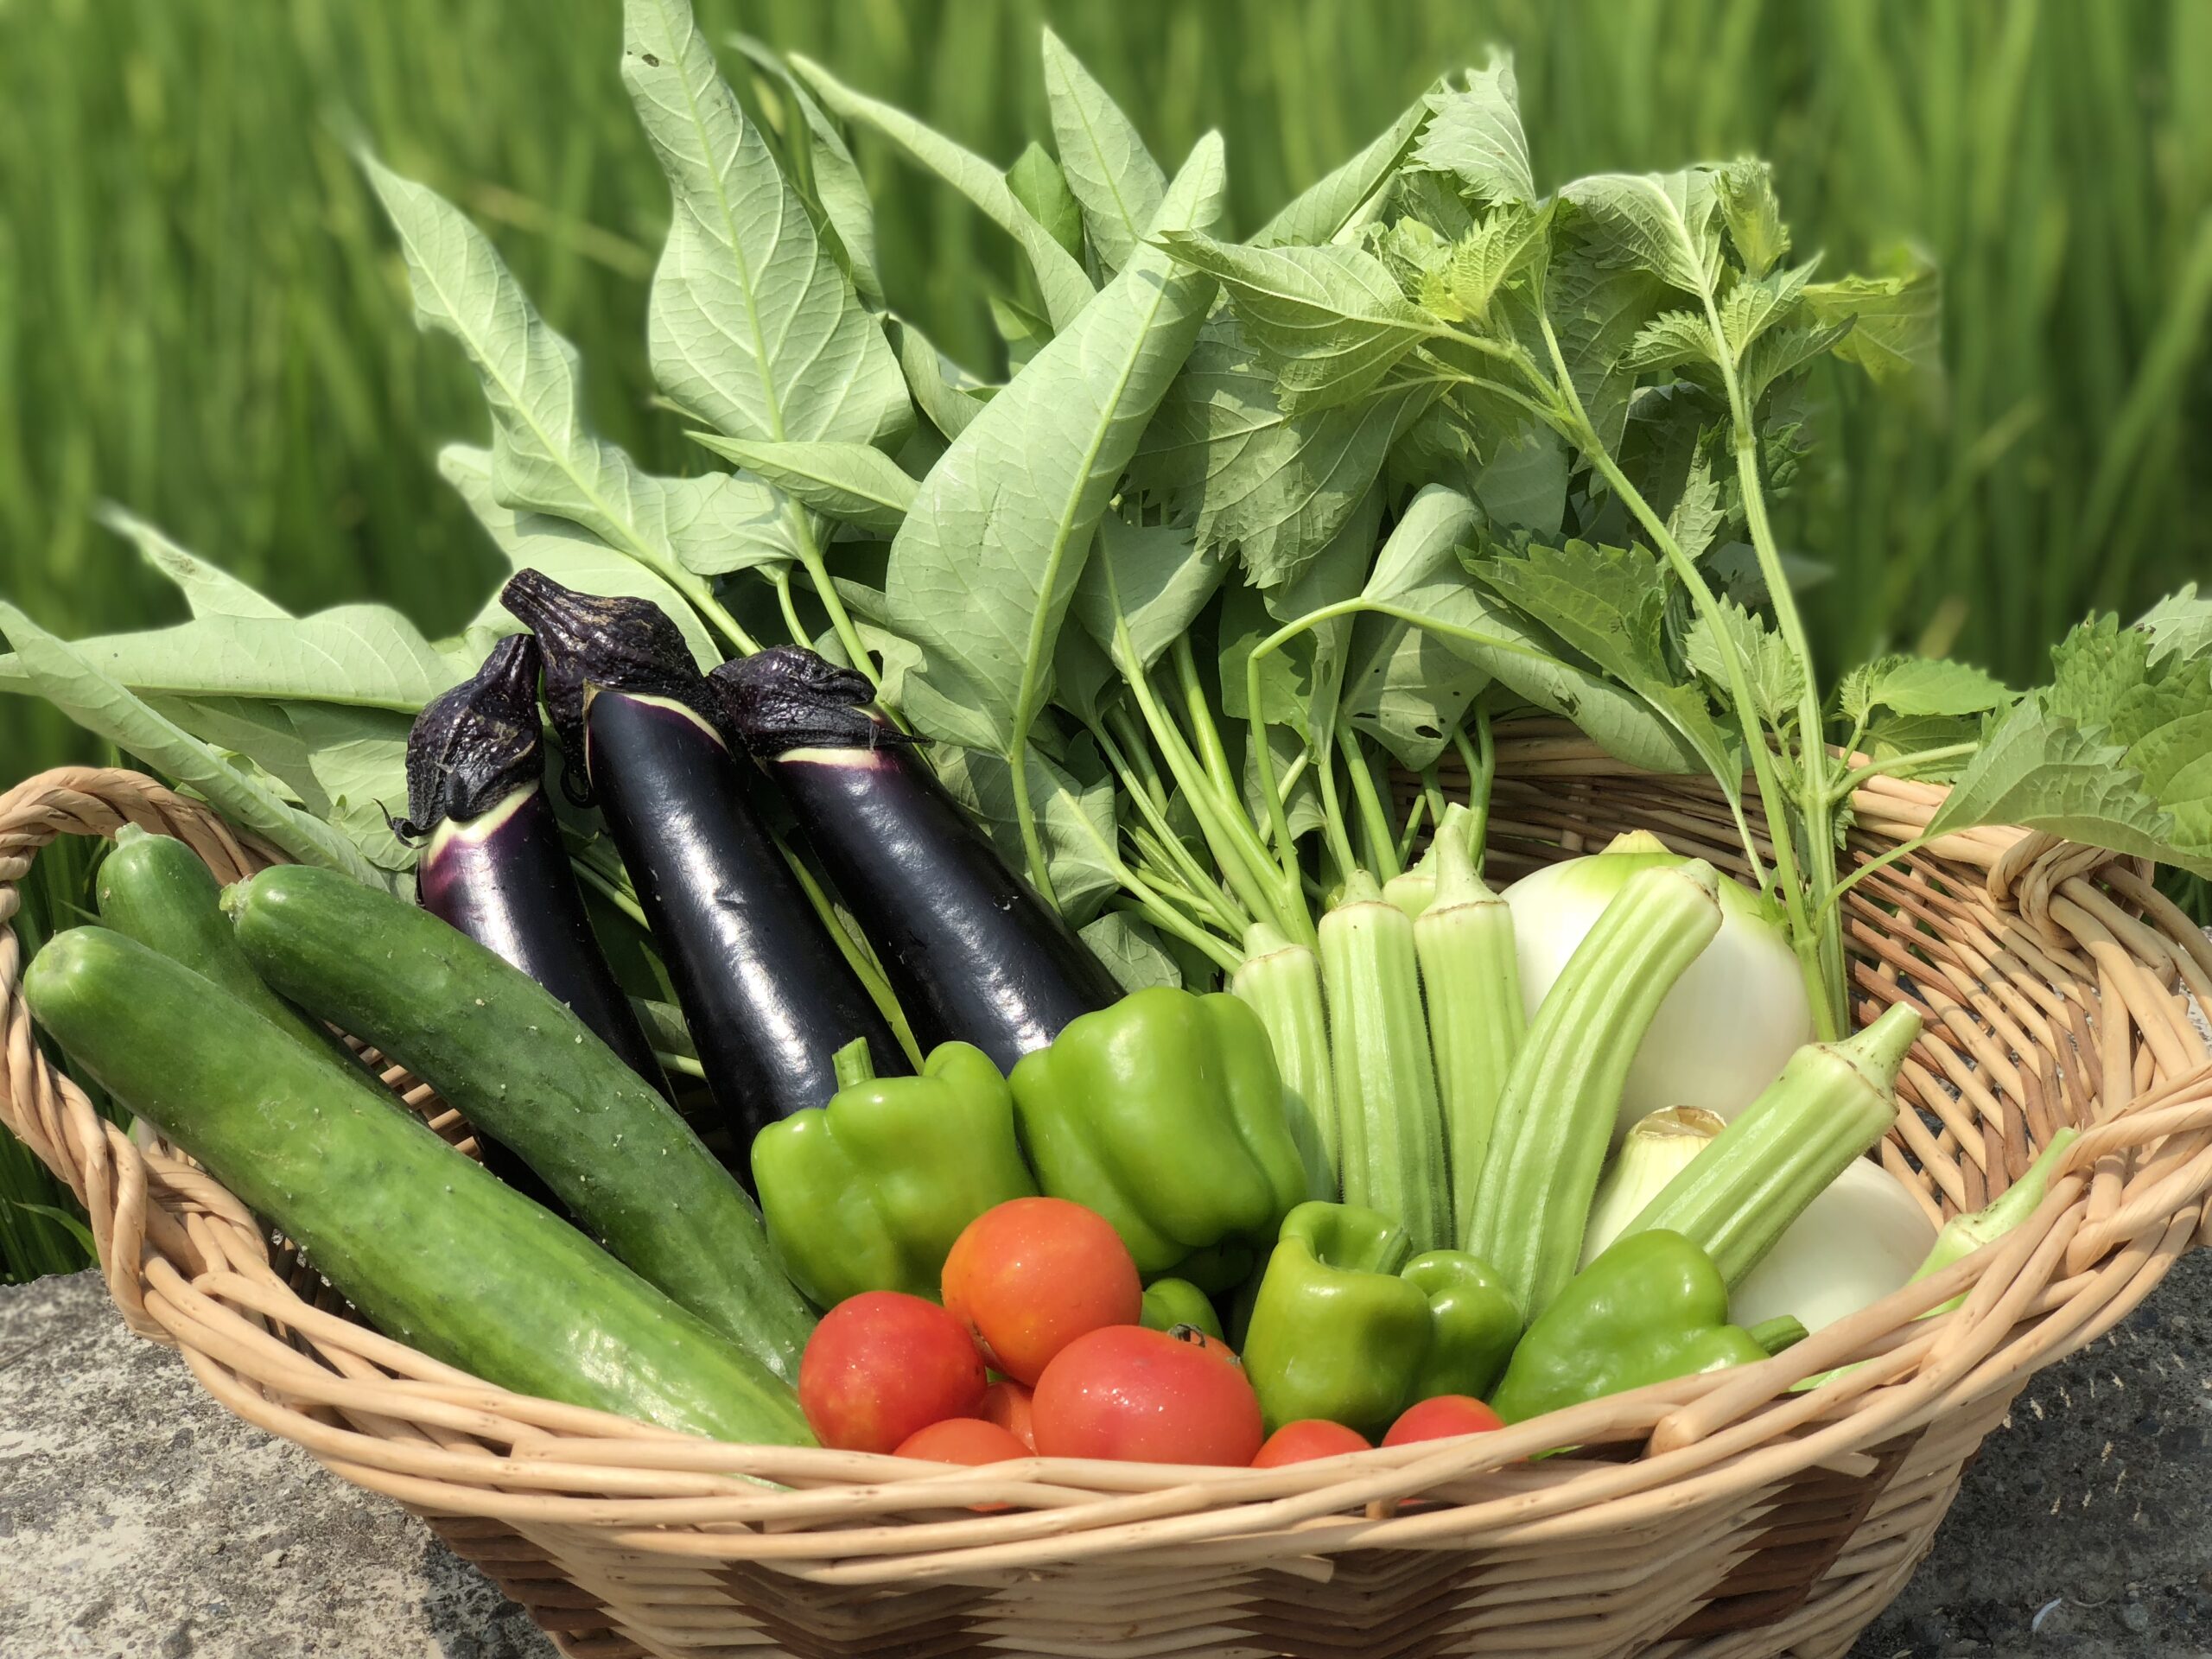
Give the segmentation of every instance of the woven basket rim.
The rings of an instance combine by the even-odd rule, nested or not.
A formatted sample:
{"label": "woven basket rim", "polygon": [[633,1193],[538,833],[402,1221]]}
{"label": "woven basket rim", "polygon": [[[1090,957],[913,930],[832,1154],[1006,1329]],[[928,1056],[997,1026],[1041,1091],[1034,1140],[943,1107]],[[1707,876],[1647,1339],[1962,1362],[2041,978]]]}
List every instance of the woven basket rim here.
{"label": "woven basket rim", "polygon": [[[1739,1503],[1801,1470],[1867,1472],[1872,1448],[1986,1402],[2125,1317],[2197,1236],[2212,1182],[2212,1053],[2186,1013],[2190,992],[2212,1007],[2212,950],[2128,860],[2020,830],[1967,831],[1861,885],[1853,925],[1859,1007],[1910,996],[1929,1019],[1908,1086],[1922,1105],[1882,1154],[1934,1214],[2003,1186],[2034,1134],[2035,1105],[2084,1129],[2036,1216],[1993,1246],[1821,1332],[1767,1363],[1611,1396],[1488,1435],[1256,1471],[1046,1459],[962,1471],[859,1453],[721,1444],[491,1387],[340,1317],[238,1200],[143,1124],[125,1135],[40,1052],[20,996],[19,883],[39,848],[62,833],[111,835],[125,822],[182,839],[226,880],[281,859],[274,849],[149,779],[120,769],[73,767],[41,774],[0,798],[0,986],[6,1029],[0,1116],[86,1203],[109,1289],[134,1330],[178,1349],[207,1389],[236,1414],[305,1447],[346,1478],[430,1513],[590,1529],[603,1543],[654,1554],[756,1563],[823,1584],[911,1583],[1105,1560],[1122,1567],[1241,1560],[1285,1570],[1347,1549],[1527,1544],[1662,1525],[1695,1504]],[[1503,725],[1494,836],[1504,859],[1572,850],[1592,799],[1685,847],[1731,860],[1716,792],[1630,772],[1558,722]],[[1853,799],[1859,853],[1919,833],[1943,791],[1878,778]],[[1971,916],[1986,988],[1978,998],[1944,986],[1967,948],[1939,932],[1885,938],[1868,915],[1922,916]],[[401,1071],[385,1079],[454,1140],[467,1128]],[[1526,1459],[1563,1445],[1632,1450],[1632,1459]],[[2040,1008],[2046,1038],[2073,1058],[2047,1068],[2029,1024]],[[1857,1369],[1812,1391],[1794,1385],[1849,1363]]]}

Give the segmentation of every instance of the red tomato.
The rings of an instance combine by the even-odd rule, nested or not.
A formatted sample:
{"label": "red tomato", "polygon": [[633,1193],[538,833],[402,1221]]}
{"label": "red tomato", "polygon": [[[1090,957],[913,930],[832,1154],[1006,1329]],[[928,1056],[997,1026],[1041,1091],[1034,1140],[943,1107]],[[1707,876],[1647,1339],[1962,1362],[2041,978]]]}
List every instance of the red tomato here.
{"label": "red tomato", "polygon": [[987,1380],[982,1357],[964,1326],[940,1306],[918,1297],[893,1292],[868,1292],[848,1299],[827,1313],[810,1338],[802,1357],[798,1390],[802,1408],[817,1439],[827,1447],[890,1452],[919,1429],[950,1417],[973,1417],[981,1406]]}
{"label": "red tomato", "polygon": [[988,1386],[981,1409],[981,1418],[1010,1432],[1032,1453],[1035,1449],[1032,1390],[1015,1382],[1002,1380]]}
{"label": "red tomato", "polygon": [[1052,1359],[1076,1338],[1102,1327],[1139,1322],[1142,1290],[1135,1262],[1109,1222],[1082,1205],[1053,1198],[1023,1198],[996,1205],[968,1224],[948,1255],[943,1275],[944,1305],[972,1332],[997,1370],[1033,1388]]}
{"label": "red tomato", "polygon": [[953,1418],[933,1423],[916,1432],[899,1445],[895,1455],[957,1465],[982,1465],[1032,1456],[1031,1449],[1000,1425],[976,1418]]}
{"label": "red tomato", "polygon": [[1372,1448],[1370,1442],[1356,1430],[1327,1420],[1310,1419],[1286,1423],[1269,1437],[1251,1462],[1254,1468],[1275,1467]]}
{"label": "red tomato", "polygon": [[1400,1414],[1381,1442],[1386,1447],[1497,1430],[1504,1426],[1501,1418],[1484,1402],[1467,1395],[1445,1395],[1419,1402]]}
{"label": "red tomato", "polygon": [[1249,1465],[1262,1442],[1262,1423],[1257,1400],[1242,1370],[1218,1344],[1187,1342],[1174,1335],[1132,1325],[1096,1330],[1071,1342],[1051,1363],[1034,1390],[1034,1421],[1038,1451],[1045,1456],[1109,1459],[1145,1462],[1241,1466]]}

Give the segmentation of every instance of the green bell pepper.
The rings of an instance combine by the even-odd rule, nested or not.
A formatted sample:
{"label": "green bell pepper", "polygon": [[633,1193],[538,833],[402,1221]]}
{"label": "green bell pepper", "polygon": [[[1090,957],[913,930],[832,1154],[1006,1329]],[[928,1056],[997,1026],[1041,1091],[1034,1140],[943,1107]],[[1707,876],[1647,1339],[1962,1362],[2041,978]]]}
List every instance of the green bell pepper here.
{"label": "green bell pepper", "polygon": [[752,1166],[769,1237],[791,1280],[810,1300],[825,1308],[861,1291],[893,1290],[938,1300],[944,1261],[959,1234],[976,1217],[1001,1202],[1037,1193],[1015,1137],[1012,1093],[1005,1079],[981,1049],[949,1041],[930,1053],[919,1076],[874,1078],[862,1058],[848,1051],[837,1058],[842,1087],[824,1108],[805,1109],[759,1131],[751,1147]]}
{"label": "green bell pepper", "polygon": [[1306,1173],[1287,1123],[1283,1090],[1266,1030],[1249,1007],[1230,995],[1152,987],[1071,1021],[1049,1046],[1021,1058],[1010,1077],[1021,1140],[1045,1192],[1086,1205],[1112,1223],[1147,1277],[1169,1273],[1191,1256],[1222,1245],[1267,1248],[1284,1215],[1306,1195]]}
{"label": "green bell pepper", "polygon": [[1442,1394],[1482,1395],[1495,1382],[1521,1332],[1518,1309],[1497,1274],[1476,1256],[1444,1249],[1413,1256],[1407,1232],[1376,1211],[1314,1200],[1298,1205],[1285,1220],[1251,1311],[1243,1356],[1268,1431],[1295,1420],[1325,1417],[1375,1437],[1414,1402]]}
{"label": "green bell pepper", "polygon": [[1708,1255],[1680,1233],[1655,1230],[1620,1238],[1578,1274],[1524,1334],[1491,1402],[1509,1424],[1617,1392],[1766,1358],[1769,1351],[1751,1333],[1728,1323],[1727,1285]]}
{"label": "green bell pepper", "polygon": [[1154,1330],[1168,1331],[1181,1324],[1192,1326],[1220,1341],[1224,1334],[1217,1313],[1205,1292],[1191,1281],[1179,1278],[1161,1278],[1143,1288],[1140,1323]]}

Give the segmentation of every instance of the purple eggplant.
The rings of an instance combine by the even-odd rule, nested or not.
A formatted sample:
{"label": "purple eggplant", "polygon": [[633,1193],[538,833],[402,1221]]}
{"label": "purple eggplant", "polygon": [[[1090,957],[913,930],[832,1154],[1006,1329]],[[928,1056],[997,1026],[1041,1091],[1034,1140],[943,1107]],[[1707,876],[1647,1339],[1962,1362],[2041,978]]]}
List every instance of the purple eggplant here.
{"label": "purple eggplant", "polygon": [[870,688],[862,677],[799,647],[779,646],[714,671],[724,724],[780,786],[810,845],[870,941],[923,1048],[955,1039],[976,1045],[1007,1071],[1023,1054],[1049,1044],[1071,1020],[1117,1001],[1121,988],[1065,921],[1016,874],[899,730],[869,705]]}
{"label": "purple eggplant", "polygon": [[734,1168],[745,1173],[753,1135],[772,1121],[825,1103],[838,1087],[834,1056],[857,1038],[865,1039],[878,1070],[904,1071],[903,1052],[747,795],[745,771],[717,726],[715,696],[672,621],[646,601],[582,594],[527,569],[509,580],[501,599],[507,609],[535,631],[543,654],[546,702],[565,754],[564,786],[579,802],[595,801],[627,868],[676,990],[715,1102],[735,1142]]}

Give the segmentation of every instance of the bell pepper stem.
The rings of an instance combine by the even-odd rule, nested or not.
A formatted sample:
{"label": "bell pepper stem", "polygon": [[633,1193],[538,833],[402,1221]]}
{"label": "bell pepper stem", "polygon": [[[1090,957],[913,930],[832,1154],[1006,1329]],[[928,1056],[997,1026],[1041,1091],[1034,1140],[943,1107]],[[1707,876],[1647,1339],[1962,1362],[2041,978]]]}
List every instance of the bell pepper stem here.
{"label": "bell pepper stem", "polygon": [[1770,1357],[1777,1355],[1806,1338],[1809,1332],[1801,1320],[1793,1316],[1783,1315],[1749,1327],[1748,1335]]}
{"label": "bell pepper stem", "polygon": [[839,1088],[842,1089],[874,1080],[876,1074],[867,1038],[856,1038],[832,1056],[833,1069]]}

